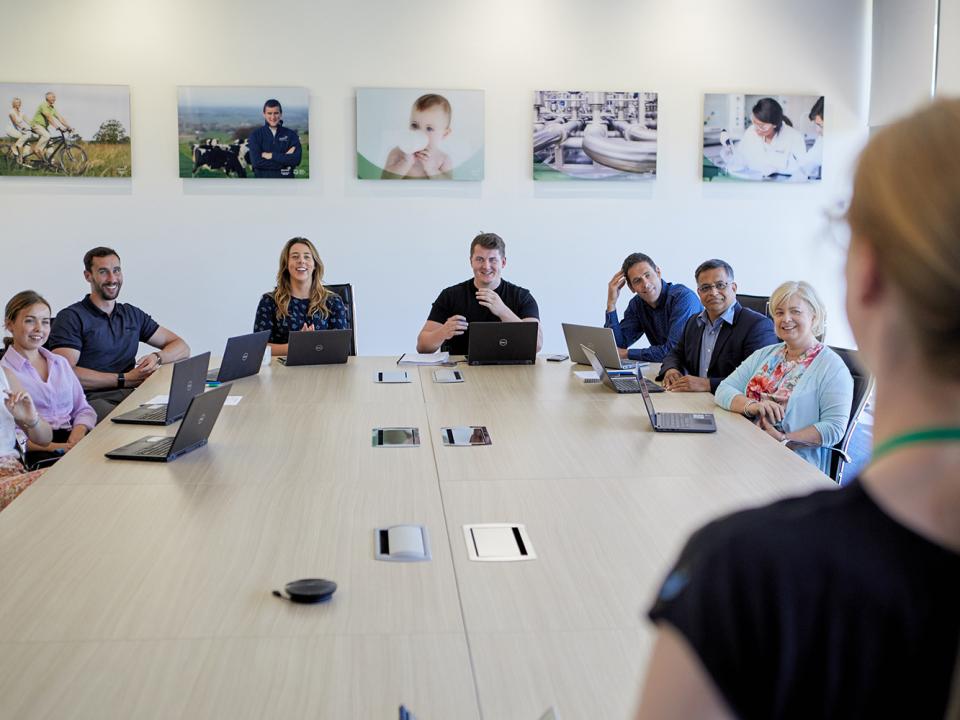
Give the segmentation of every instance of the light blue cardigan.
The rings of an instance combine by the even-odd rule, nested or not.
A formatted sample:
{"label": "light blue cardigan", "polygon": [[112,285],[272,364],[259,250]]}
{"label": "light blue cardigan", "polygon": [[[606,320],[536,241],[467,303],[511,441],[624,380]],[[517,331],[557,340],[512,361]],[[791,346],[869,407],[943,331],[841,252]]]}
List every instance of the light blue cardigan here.
{"label": "light blue cardigan", "polygon": [[[782,425],[787,432],[813,425],[818,431],[823,445],[832,446],[840,441],[848,425],[853,395],[853,378],[840,356],[826,346],[804,372],[788,399]],[[715,394],[715,403],[729,411],[733,397],[744,394],[749,381],[774,354],[783,349],[784,344],[780,343],[759,349],[746,358],[733,373],[721,382]],[[796,452],[827,475],[830,470],[830,452],[822,448],[798,448]]]}

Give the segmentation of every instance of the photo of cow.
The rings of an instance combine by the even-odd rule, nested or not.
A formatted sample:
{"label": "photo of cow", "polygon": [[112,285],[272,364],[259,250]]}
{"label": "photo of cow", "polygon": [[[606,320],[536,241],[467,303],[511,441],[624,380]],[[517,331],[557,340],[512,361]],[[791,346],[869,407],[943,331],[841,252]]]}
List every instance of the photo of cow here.
{"label": "photo of cow", "polygon": [[309,100],[306,88],[290,87],[229,87],[191,86],[178,89],[179,177],[184,178],[272,178],[304,179],[309,177]]}

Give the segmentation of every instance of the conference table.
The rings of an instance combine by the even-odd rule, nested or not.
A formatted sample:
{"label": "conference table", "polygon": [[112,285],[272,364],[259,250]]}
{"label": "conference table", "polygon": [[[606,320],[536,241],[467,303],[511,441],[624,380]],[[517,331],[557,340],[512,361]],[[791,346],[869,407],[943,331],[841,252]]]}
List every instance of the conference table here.
{"label": "conference table", "polygon": [[[708,393],[653,395],[658,411],[715,412],[718,432],[706,435],[653,433],[640,395],[619,394],[573,375],[582,366],[538,360],[534,366],[460,366],[464,383],[437,384],[431,367],[409,367],[409,384],[374,383],[375,372],[396,370],[396,358],[352,357],[346,365],[284,367],[275,360],[258,375],[233,382],[229,391],[241,401],[223,408],[207,445],[168,464],[107,460],[103,453],[146,435],[173,435],[177,426],[153,428],[104,422],[0,514],[0,718],[395,718],[402,703],[420,720],[463,718],[537,720],[550,707],[564,720],[630,717],[655,634],[644,613],[690,531],[720,514],[833,485],[826,477],[745,419],[717,408]],[[514,562],[481,562],[469,559],[464,524],[523,523],[536,558]],[[375,529],[408,523],[428,528],[432,560],[406,563],[375,560]],[[292,579],[331,578],[339,587],[329,602],[297,605],[271,594]],[[440,427],[484,424],[493,440],[490,446],[450,447],[441,444]],[[373,427],[419,427],[420,447],[376,448],[371,441]],[[122,413],[169,389],[170,367],[163,367],[117,409]]]}

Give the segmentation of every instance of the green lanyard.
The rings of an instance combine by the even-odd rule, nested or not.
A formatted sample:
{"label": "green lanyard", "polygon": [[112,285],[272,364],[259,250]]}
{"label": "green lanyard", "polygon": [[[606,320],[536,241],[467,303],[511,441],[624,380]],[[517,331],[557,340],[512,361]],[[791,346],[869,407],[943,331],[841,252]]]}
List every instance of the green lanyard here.
{"label": "green lanyard", "polygon": [[893,451],[908,445],[960,441],[960,427],[936,427],[909,432],[894,436],[877,445],[873,450],[871,461],[874,462]]}

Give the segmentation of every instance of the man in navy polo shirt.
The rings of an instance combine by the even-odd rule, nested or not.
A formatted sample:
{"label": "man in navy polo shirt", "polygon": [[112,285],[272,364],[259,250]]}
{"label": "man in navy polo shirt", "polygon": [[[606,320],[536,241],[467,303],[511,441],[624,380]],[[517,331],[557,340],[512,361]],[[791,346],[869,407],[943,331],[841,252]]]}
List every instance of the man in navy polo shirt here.
{"label": "man in navy polo shirt", "polygon": [[[113,249],[98,246],[84,255],[84,277],[90,285],[90,294],[59,312],[50,336],[50,348],[69,361],[100,421],[163,363],[169,363],[188,357],[190,352],[187,343],[171,331],[161,326],[147,314],[133,305],[116,302],[123,280],[119,256]],[[158,349],[137,360],[136,355],[141,341]]]}
{"label": "man in navy polo shirt", "polygon": [[298,134],[292,129],[283,127],[281,103],[275,99],[270,99],[265,102],[263,109],[265,124],[250,134],[248,141],[250,160],[256,178],[294,178],[294,170],[302,161],[302,147]]}
{"label": "man in navy polo shirt", "polygon": [[[650,256],[637,252],[630,255],[624,260],[621,270],[616,273],[608,284],[608,297],[604,327],[612,328],[621,358],[644,362],[662,362],[681,338],[687,319],[701,312],[703,308],[699,300],[692,290],[681,284],[662,281],[661,272]],[[621,321],[618,317],[616,307],[620,291],[627,284],[636,295],[629,303]],[[627,349],[643,335],[647,337],[651,347],[636,349]]]}

